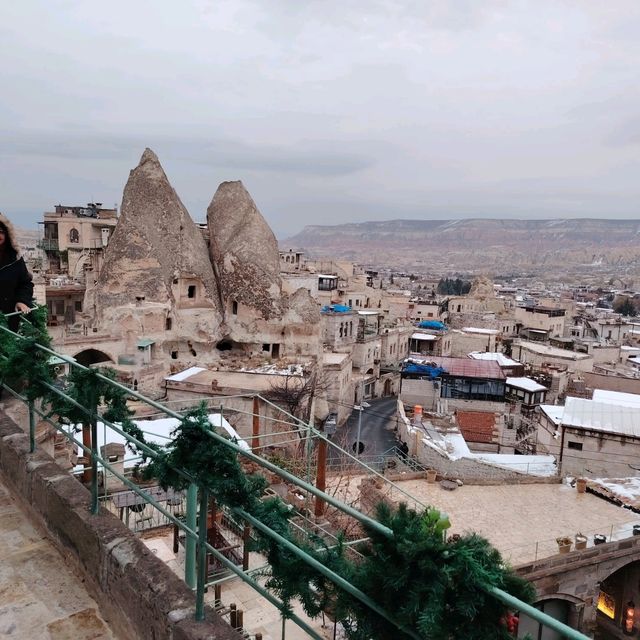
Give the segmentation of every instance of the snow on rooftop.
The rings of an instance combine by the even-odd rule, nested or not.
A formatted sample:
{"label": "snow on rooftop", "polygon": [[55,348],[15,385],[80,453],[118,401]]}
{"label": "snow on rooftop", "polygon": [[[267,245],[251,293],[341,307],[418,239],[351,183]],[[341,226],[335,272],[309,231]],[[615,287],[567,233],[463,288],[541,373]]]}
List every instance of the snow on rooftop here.
{"label": "snow on rooftop", "polygon": [[613,404],[620,406],[640,407],[640,395],[628,393],[599,389],[594,389],[592,399],[598,402],[603,402]]}
{"label": "snow on rooftop", "polygon": [[[179,420],[175,418],[165,417],[165,418],[146,420],[136,420],[132,421],[143,431],[147,442],[152,442],[164,446],[168,444],[172,439],[171,433],[179,425]],[[250,447],[239,435],[226,419],[218,413],[208,414],[209,423],[218,431],[223,430],[228,434],[231,439],[237,440],[237,444],[245,451],[249,451]],[[98,449],[108,443],[113,443],[126,444],[126,438],[108,427],[105,434],[105,425],[99,421],[98,424]],[[131,461],[132,466],[135,461]]]}
{"label": "snow on rooftop", "polygon": [[165,377],[165,380],[170,381],[180,382],[185,380],[190,377],[196,374],[206,370],[207,369],[200,367],[194,366],[189,368],[175,374]]}
{"label": "snow on rooftop", "polygon": [[613,433],[640,438],[640,406],[622,406],[605,402],[598,402],[588,399],[567,397],[561,425],[568,426],[603,432]]}
{"label": "snow on rooftop", "polygon": [[506,381],[507,385],[530,392],[536,392],[545,391],[548,389],[534,380],[530,378],[526,377],[507,377]]}
{"label": "snow on rooftop", "polygon": [[411,335],[411,339],[419,340],[424,341],[432,341],[437,340],[437,336],[434,335],[417,332]]}
{"label": "snow on rooftop", "polygon": [[477,360],[491,360],[495,361],[502,367],[511,367],[520,365],[519,362],[512,359],[501,353],[497,352],[476,352],[468,353],[468,357]]}
{"label": "snow on rooftop", "polygon": [[595,484],[605,488],[615,497],[620,499],[625,502],[635,503],[640,501],[640,477],[630,477],[626,478],[596,478],[589,481],[590,484]]}
{"label": "snow on rooftop", "polygon": [[[544,477],[556,475],[557,469],[554,455],[520,455],[471,452],[462,433],[457,432],[439,433],[438,443],[428,437],[423,438],[423,443],[443,453],[451,460],[458,460],[463,458],[470,459],[503,469]],[[444,448],[442,442],[444,440]]]}
{"label": "snow on rooftop", "polygon": [[557,426],[561,424],[564,412],[564,406],[554,405],[549,405],[543,404],[539,406],[541,411]]}
{"label": "snow on rooftop", "polygon": [[529,351],[543,355],[565,359],[574,360],[584,360],[592,357],[590,355],[559,348],[547,346],[542,344],[531,342],[521,340],[513,345],[513,349],[522,348]]}
{"label": "snow on rooftop", "polygon": [[282,375],[303,376],[305,372],[305,364],[291,364],[284,366],[279,366],[275,364],[265,364],[257,367],[241,367],[238,371],[242,373],[251,373],[273,375]]}
{"label": "snow on rooftop", "polygon": [[320,278],[328,278],[337,279],[338,277],[337,275],[327,274],[317,274],[317,277]]}
{"label": "snow on rooftop", "polygon": [[494,329],[481,328],[471,327],[463,327],[462,331],[469,333],[474,333],[490,335],[495,335],[499,333],[499,331]]}

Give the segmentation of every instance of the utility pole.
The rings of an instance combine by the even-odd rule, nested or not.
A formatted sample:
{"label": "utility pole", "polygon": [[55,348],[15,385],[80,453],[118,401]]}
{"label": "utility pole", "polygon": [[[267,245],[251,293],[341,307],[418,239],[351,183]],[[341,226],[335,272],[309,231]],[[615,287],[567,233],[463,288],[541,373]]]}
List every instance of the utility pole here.
{"label": "utility pole", "polygon": [[361,394],[359,406],[359,413],[357,433],[356,443],[356,447],[355,456],[359,459],[360,453],[360,443],[361,433],[362,417],[364,397],[364,378],[361,381]]}

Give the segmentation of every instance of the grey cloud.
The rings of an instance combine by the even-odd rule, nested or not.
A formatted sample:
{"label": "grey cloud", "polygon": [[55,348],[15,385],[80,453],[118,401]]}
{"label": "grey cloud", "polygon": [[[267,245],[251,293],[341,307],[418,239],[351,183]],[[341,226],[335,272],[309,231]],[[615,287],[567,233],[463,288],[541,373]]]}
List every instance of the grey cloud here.
{"label": "grey cloud", "polygon": [[285,146],[253,145],[238,140],[203,138],[199,140],[194,138],[171,136],[125,136],[89,133],[84,135],[46,132],[39,133],[33,132],[16,133],[0,132],[0,155],[35,156],[68,159],[124,159],[148,146],[161,148],[172,160],[181,160],[213,166],[243,170],[305,174],[311,176],[335,176],[348,175],[365,169],[375,164],[375,159],[348,150],[349,145],[343,141],[332,150],[326,142],[311,142]]}

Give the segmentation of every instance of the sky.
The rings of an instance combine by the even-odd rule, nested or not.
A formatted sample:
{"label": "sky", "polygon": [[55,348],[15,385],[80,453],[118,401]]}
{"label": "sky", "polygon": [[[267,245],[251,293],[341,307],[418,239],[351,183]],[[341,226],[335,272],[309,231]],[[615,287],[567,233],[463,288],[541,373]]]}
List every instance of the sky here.
{"label": "sky", "polygon": [[129,173],[147,146],[153,149],[194,220],[201,221],[220,181],[241,179],[279,238],[292,235],[306,225],[409,218],[637,218],[640,189],[640,5],[636,0],[263,0],[112,0],[101,3],[71,0],[22,0],[0,4],[0,209],[21,226],[31,226],[56,203],[77,205],[92,201],[118,205]]}

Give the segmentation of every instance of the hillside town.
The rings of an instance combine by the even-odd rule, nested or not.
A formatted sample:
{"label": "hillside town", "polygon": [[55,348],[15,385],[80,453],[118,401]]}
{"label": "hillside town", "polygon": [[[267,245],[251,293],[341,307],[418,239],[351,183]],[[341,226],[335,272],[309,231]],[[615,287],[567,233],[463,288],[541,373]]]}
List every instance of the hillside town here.
{"label": "hillside town", "polygon": [[[124,386],[182,411],[204,401],[239,442],[251,442],[259,432],[264,452],[304,466],[306,457],[298,435],[291,440],[277,418],[282,410],[327,435],[337,449],[323,463],[322,489],[333,485],[345,495],[357,494],[359,509],[372,511],[378,500],[432,505],[449,513],[456,534],[472,529],[483,535],[536,586],[546,612],[573,627],[606,639],[622,637],[631,601],[640,602],[640,564],[616,565],[630,539],[640,533],[640,293],[617,281],[586,286],[530,281],[494,282],[489,275],[447,276],[400,272],[388,264],[356,264],[328,255],[308,255],[304,247],[281,245],[242,182],[223,182],[215,191],[201,223],[193,222],[153,151],[146,149],[126,184],[120,210],[97,203],[57,205],[43,215],[38,236],[23,236],[38,303],[47,307],[47,327],[56,351],[89,368],[109,367]],[[83,461],[45,427],[41,438],[71,467]],[[521,615],[519,636],[547,637],[538,622]],[[609,543],[611,571],[604,576],[600,556],[579,553]],[[124,459],[124,444],[102,439],[103,450]],[[142,406],[133,406],[137,419],[153,433],[154,422]],[[383,485],[366,470],[374,470],[391,482]],[[58,369],[68,373],[69,364],[61,360]]]}

